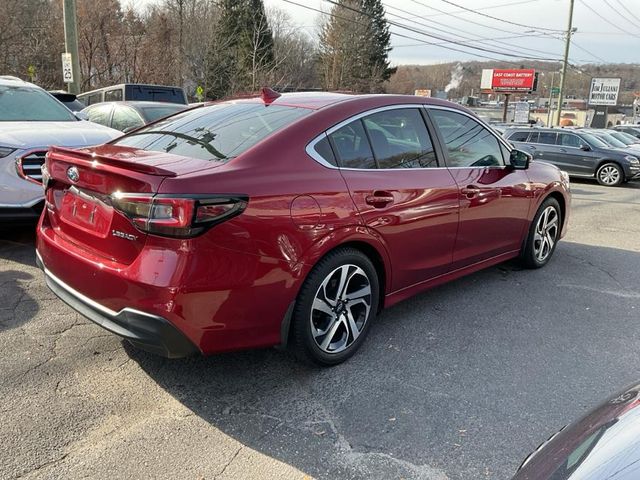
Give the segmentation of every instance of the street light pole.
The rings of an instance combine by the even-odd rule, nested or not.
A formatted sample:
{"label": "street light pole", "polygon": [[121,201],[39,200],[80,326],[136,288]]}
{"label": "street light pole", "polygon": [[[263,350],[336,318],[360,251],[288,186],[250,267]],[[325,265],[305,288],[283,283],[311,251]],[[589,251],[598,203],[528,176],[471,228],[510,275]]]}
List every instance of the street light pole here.
{"label": "street light pole", "polygon": [[78,48],[76,5],[76,0],[63,0],[64,31],[65,39],[65,52],[71,54],[72,66],[73,82],[68,83],[68,89],[69,93],[80,94],[80,72]]}
{"label": "street light pole", "polygon": [[574,32],[572,25],[574,6],[575,0],[570,0],[570,5],[567,31],[565,37],[565,48],[560,83],[559,99],[558,110],[556,120],[556,125],[560,125],[561,116],[564,97],[564,89],[565,85],[571,39],[571,37]]}

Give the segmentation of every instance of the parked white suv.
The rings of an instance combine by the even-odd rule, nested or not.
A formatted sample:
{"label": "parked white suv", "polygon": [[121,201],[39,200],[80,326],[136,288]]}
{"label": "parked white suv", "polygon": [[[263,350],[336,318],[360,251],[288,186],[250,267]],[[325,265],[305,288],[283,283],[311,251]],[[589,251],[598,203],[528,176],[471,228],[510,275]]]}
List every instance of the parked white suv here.
{"label": "parked white suv", "polygon": [[39,215],[43,204],[43,194],[41,168],[47,148],[52,145],[71,147],[81,147],[103,143],[123,134],[118,131],[107,127],[79,119],[61,103],[40,87],[13,77],[0,76],[0,224],[13,223],[23,220],[32,220]]}

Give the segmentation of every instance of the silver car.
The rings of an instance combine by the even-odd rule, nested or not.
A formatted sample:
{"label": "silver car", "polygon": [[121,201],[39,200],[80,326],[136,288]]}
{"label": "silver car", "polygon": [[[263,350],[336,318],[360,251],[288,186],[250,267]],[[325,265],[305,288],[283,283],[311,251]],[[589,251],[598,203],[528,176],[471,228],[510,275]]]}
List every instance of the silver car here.
{"label": "silver car", "polygon": [[119,131],[97,124],[81,120],[43,89],[14,77],[0,76],[0,224],[10,222],[31,221],[38,216],[43,204],[43,194],[41,169],[47,149],[52,145],[71,147],[81,147],[103,143],[123,134]]}

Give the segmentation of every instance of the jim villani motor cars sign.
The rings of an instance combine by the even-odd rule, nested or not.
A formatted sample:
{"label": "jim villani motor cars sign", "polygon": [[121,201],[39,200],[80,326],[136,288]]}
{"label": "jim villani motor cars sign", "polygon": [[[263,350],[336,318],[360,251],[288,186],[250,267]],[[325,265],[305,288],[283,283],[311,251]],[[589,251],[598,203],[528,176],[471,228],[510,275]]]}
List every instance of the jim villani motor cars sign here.
{"label": "jim villani motor cars sign", "polygon": [[617,103],[621,80],[620,78],[592,78],[588,102],[590,105],[615,106]]}

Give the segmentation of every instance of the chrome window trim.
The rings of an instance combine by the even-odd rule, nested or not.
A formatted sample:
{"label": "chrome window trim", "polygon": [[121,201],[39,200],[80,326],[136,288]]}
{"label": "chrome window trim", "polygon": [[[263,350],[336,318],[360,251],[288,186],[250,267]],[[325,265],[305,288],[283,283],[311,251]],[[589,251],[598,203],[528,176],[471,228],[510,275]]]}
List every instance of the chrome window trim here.
{"label": "chrome window trim", "polygon": [[448,111],[464,115],[477,122],[482,126],[486,128],[489,133],[510,152],[515,148],[507,140],[496,134],[490,126],[475,116],[464,111],[449,107],[437,105],[421,104],[397,104],[382,107],[378,107],[352,116],[347,119],[342,121],[326,130],[311,140],[305,148],[306,153],[317,162],[326,168],[349,171],[405,171],[455,169],[466,169],[470,168],[477,169],[485,169],[489,168],[496,169],[503,169],[509,166],[505,161],[504,165],[486,166],[450,167],[445,165],[434,167],[400,168],[370,169],[341,167],[330,163],[317,153],[314,148],[316,144],[324,138],[350,123],[362,118],[379,112],[398,109],[415,108],[426,110],[435,109]]}
{"label": "chrome window trim", "polygon": [[317,143],[329,135],[352,122],[367,116],[384,111],[401,109],[414,108],[423,109],[425,104],[396,104],[372,109],[354,115],[336,124],[323,132],[308,143],[305,149],[306,153],[319,163],[328,168],[347,171],[391,171],[440,170],[446,167],[429,167],[407,168],[388,168],[382,169],[378,168],[372,169],[342,167],[333,165],[328,162],[316,152],[314,148]]}

